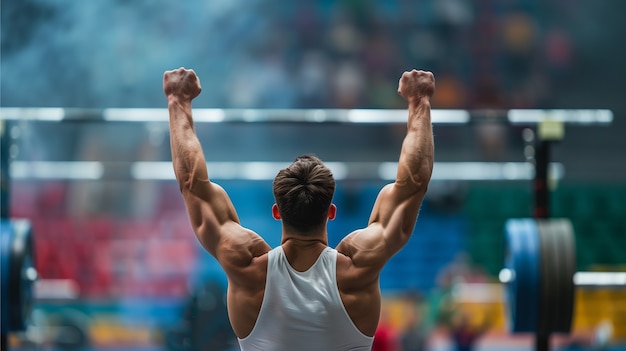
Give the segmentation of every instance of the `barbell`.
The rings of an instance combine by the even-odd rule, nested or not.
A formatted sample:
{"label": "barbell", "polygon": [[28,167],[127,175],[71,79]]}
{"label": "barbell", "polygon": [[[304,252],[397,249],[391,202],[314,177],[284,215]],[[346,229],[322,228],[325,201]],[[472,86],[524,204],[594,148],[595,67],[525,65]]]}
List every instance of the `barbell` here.
{"label": "barbell", "polygon": [[0,222],[0,261],[1,321],[1,330],[3,337],[11,332],[24,330],[32,310],[33,302],[33,284],[37,277],[37,272],[34,267],[34,248],[30,221],[18,219],[8,220],[3,218]]}
{"label": "barbell", "polygon": [[572,225],[568,219],[509,219],[505,224],[505,270],[508,274],[505,293],[508,328],[513,333],[531,332],[540,335],[549,335],[553,333],[569,333],[571,329],[575,293],[574,275],[576,271],[575,242]]}

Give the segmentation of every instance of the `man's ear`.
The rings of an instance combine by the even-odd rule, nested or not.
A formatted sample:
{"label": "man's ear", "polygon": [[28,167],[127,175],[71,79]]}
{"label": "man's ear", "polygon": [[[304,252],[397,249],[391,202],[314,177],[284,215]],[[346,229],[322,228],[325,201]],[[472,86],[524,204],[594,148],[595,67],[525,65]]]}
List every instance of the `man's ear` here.
{"label": "man's ear", "polygon": [[281,217],[280,212],[278,208],[277,204],[273,204],[272,207],[272,215],[275,220],[281,220]]}
{"label": "man's ear", "polygon": [[336,216],[337,208],[335,204],[331,204],[330,209],[329,207],[328,218],[330,220],[334,220]]}

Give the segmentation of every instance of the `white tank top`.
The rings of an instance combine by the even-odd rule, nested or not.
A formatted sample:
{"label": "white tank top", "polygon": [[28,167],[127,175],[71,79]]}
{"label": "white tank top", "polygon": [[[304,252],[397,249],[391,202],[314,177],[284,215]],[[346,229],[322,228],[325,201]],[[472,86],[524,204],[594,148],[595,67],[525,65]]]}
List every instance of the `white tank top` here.
{"label": "white tank top", "polygon": [[370,351],[374,339],[360,332],[349,317],[341,300],[337,285],[336,274],[337,251],[329,247],[325,248],[313,265],[306,272],[297,272],[289,263],[281,246],[269,251],[265,292],[262,305],[255,325],[249,336],[238,340],[242,351],[332,351],[337,350]]}

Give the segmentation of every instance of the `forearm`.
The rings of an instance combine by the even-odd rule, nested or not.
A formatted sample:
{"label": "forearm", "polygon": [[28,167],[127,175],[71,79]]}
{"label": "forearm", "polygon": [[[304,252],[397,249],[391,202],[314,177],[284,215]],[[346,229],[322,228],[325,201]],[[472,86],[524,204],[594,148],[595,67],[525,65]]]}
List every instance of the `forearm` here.
{"label": "forearm", "polygon": [[202,149],[201,145],[195,133],[192,116],[191,101],[184,101],[174,98],[168,98],[168,105],[170,125],[170,144],[175,174],[181,188],[192,190],[197,181],[208,181],[208,177],[205,158]]}
{"label": "forearm", "polygon": [[407,134],[403,142],[401,154],[398,167],[398,172],[396,184],[409,187],[417,191],[421,191],[425,192],[431,176],[433,167],[434,151],[434,145],[431,120],[430,115],[430,102],[428,98],[422,98],[415,100],[409,100],[409,117],[407,125]]}

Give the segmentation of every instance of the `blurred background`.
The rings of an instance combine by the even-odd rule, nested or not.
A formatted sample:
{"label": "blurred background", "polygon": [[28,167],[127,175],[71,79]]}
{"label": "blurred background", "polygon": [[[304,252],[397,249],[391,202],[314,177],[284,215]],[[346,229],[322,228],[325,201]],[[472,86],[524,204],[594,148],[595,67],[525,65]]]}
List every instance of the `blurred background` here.
{"label": "blurred background", "polygon": [[[135,1],[1,0],[0,104],[9,147],[3,169],[11,162],[9,207],[11,218],[27,218],[32,222],[39,279],[32,325],[24,332],[10,337],[14,349],[131,350],[237,350],[224,305],[225,277],[214,259],[201,249],[192,231],[171,169],[167,120],[145,121],[140,114],[167,107],[162,90],[162,72],[182,66],[196,70],[204,91],[193,103],[197,109],[240,109],[241,113],[264,109],[374,109],[405,109],[405,102],[395,93],[401,72],[415,68],[433,71],[438,84],[432,108],[486,111],[478,123],[435,124],[436,161],[442,165],[430,187],[411,241],[386,267],[380,281],[385,300],[381,328],[396,350],[452,350],[456,326],[465,322],[479,334],[476,350],[530,350],[531,336],[510,336],[506,331],[503,300],[498,278],[504,257],[503,225],[508,218],[533,217],[532,176],[492,176],[483,167],[526,164],[533,159],[534,125],[509,125],[504,111],[511,109],[610,109],[614,115],[610,125],[566,124],[564,139],[553,146],[551,158],[557,165],[551,181],[551,215],[571,219],[575,231],[578,271],[626,271],[626,107],[623,85],[626,76],[625,1],[431,0],[305,0],[297,1],[239,0]],[[272,247],[280,244],[280,224],[271,218],[273,167],[291,162],[297,155],[310,152],[333,164],[339,182],[336,197],[339,217],[328,226],[332,247],[346,234],[365,225],[378,190],[390,180],[378,171],[397,159],[405,127],[402,123],[343,123],[263,122],[197,123],[196,130],[219,183],[230,193],[243,225],[260,233]],[[586,349],[623,349],[626,342],[626,289],[593,289],[577,291],[572,335],[555,337],[555,349]],[[7,118],[12,108],[36,108],[38,118]],[[225,164],[242,166],[251,174],[222,171]],[[133,107],[141,110],[119,110],[116,118],[102,118],[107,110]]]}

